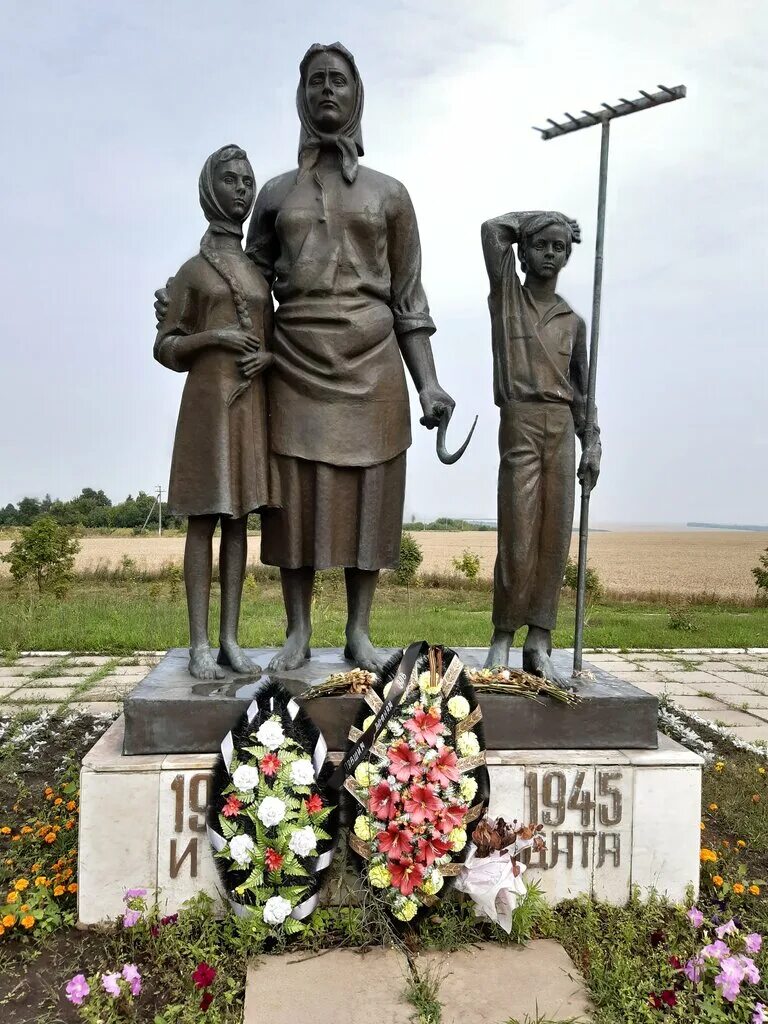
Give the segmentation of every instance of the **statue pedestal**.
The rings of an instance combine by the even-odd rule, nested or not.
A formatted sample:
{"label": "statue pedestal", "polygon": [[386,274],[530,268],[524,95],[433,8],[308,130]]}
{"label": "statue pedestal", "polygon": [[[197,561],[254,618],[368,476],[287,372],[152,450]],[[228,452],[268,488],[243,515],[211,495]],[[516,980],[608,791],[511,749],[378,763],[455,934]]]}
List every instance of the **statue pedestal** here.
{"label": "statue pedestal", "polygon": [[[687,886],[698,884],[702,759],[663,735],[658,735],[656,749],[488,749],[492,815],[544,822],[547,850],[530,863],[528,878],[538,879],[550,904],[585,893],[614,904],[625,904],[633,885],[683,900]],[[136,886],[159,891],[160,903],[168,914],[202,889],[218,899],[218,877],[205,831],[205,811],[215,753],[158,753],[129,756],[123,753],[126,721],[121,716],[87,754],[82,765],[79,858],[79,918],[81,925],[94,925],[122,914],[124,890]],[[534,703],[524,698],[505,698],[513,717]]]}
{"label": "statue pedestal", "polygon": [[[581,686],[582,703],[573,709],[546,698],[539,701],[494,694],[480,694],[487,750],[614,749],[655,749],[657,742],[657,698],[587,662]],[[218,752],[220,742],[247,708],[262,677],[246,677],[228,672],[225,680],[201,683],[187,674],[188,650],[172,649],[125,700],[125,730],[124,753],[131,755]],[[345,750],[349,728],[357,717],[362,697],[354,695],[313,698],[305,707],[321,731],[330,750]],[[330,674],[350,670],[340,649],[317,649],[307,664],[292,672],[274,674],[299,700],[310,684],[322,681]],[[468,668],[483,665],[487,648],[456,648],[457,652]],[[560,670],[569,675],[572,663],[572,652],[558,649],[552,657]],[[274,648],[247,651],[257,664],[266,666],[275,652]],[[512,664],[521,667],[521,650],[512,651]]]}

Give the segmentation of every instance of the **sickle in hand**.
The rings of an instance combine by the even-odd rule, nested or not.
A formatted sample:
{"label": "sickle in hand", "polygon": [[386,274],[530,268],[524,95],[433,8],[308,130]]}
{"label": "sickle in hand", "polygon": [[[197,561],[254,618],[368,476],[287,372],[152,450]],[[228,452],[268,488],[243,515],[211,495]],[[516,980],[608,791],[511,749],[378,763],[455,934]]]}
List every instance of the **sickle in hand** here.
{"label": "sickle in hand", "polygon": [[473,434],[478,420],[477,414],[471,428],[465,440],[459,449],[455,452],[451,454],[446,447],[446,437],[448,425],[452,413],[447,409],[442,412],[438,426],[436,443],[437,455],[442,464],[451,465],[457,462],[461,457],[468,446]]}

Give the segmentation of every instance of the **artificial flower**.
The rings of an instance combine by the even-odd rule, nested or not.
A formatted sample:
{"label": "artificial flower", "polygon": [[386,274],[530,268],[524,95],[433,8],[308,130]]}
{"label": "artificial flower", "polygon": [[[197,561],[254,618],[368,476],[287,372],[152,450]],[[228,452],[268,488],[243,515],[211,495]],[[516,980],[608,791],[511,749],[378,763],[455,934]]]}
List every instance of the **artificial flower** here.
{"label": "artificial flower", "polygon": [[375,720],[375,715],[371,714],[365,718],[362,724],[362,732],[365,733]]}
{"label": "artificial flower", "polygon": [[435,708],[430,708],[426,711],[417,709],[412,718],[404,722],[404,727],[413,734],[416,740],[429,746],[435,746],[438,738],[447,730],[440,720],[439,711]]}
{"label": "artificial flower", "polygon": [[68,981],[65,988],[66,998],[72,1003],[77,1006],[81,1005],[86,997],[90,994],[90,987],[84,975],[78,974]]}
{"label": "artificial flower", "polygon": [[464,757],[475,755],[479,753],[480,749],[480,745],[477,736],[474,732],[470,731],[464,733],[458,738],[457,745],[460,754]]}
{"label": "artificial flower", "polygon": [[308,856],[317,847],[317,838],[314,831],[310,825],[293,831],[289,841],[289,847],[297,856],[304,857]]}
{"label": "artificial flower", "polygon": [[441,833],[446,834],[450,832],[454,829],[462,827],[464,823],[466,814],[466,808],[459,805],[445,805],[437,814],[434,822],[435,826]]}
{"label": "artificial flower", "polygon": [[279,871],[285,858],[272,848],[268,847],[265,852],[264,858],[266,867],[270,871]]}
{"label": "artificial flower", "polygon": [[303,758],[293,762],[290,767],[291,780],[295,785],[302,786],[306,786],[310,785],[314,782],[315,778],[314,768],[311,760],[307,758]]}
{"label": "artificial flower", "polygon": [[354,832],[357,837],[363,841],[367,841],[371,840],[377,831],[370,818],[364,815],[359,815],[356,819],[354,825]]}
{"label": "artificial flower", "polygon": [[398,812],[398,805],[400,801],[400,794],[391,788],[387,782],[381,782],[370,790],[368,808],[379,820],[386,820],[395,817]]}
{"label": "artificial flower", "polygon": [[230,839],[229,844],[230,855],[240,869],[245,869],[251,864],[251,856],[255,846],[252,838],[245,834],[238,834]]}
{"label": "artificial flower", "polygon": [[429,896],[434,896],[443,888],[444,882],[443,876],[437,868],[433,868],[422,884],[422,888],[425,894]]}
{"label": "artificial flower", "polygon": [[437,672],[433,681],[431,671],[423,671],[418,677],[418,685],[421,691],[428,695],[433,696],[441,692],[442,686],[442,682]]}
{"label": "artificial flower", "polygon": [[310,795],[309,799],[304,801],[307,810],[310,815],[317,813],[323,809],[323,802],[319,794],[315,794]]}
{"label": "artificial flower", "polygon": [[119,984],[122,975],[118,972],[111,973],[103,973],[101,978],[102,986],[107,993],[114,998],[118,997],[122,994]]}
{"label": "artificial flower", "polygon": [[257,812],[257,816],[264,826],[268,828],[278,825],[284,818],[286,811],[286,806],[284,802],[276,797],[269,796],[264,798],[259,805]]}
{"label": "artificial flower", "polygon": [[451,845],[454,852],[459,852],[466,846],[467,840],[467,833],[465,829],[461,828],[454,828],[449,834],[447,838]]}
{"label": "artificial flower", "polygon": [[378,777],[373,766],[368,762],[363,762],[357,766],[354,775],[355,781],[361,788],[368,788],[373,784],[374,780]]}
{"label": "artificial flower", "polygon": [[409,858],[404,858],[400,861],[393,861],[388,865],[393,885],[397,887],[404,896],[410,896],[417,887],[421,885],[424,875],[424,869]]}
{"label": "artificial flower", "polygon": [[264,775],[270,778],[275,776],[282,766],[282,763],[277,755],[273,753],[268,753],[259,761],[259,766]]}
{"label": "artificial flower", "polygon": [[690,909],[686,915],[695,928],[700,928],[704,921],[704,914],[696,907]]}
{"label": "artificial flower", "polygon": [[369,880],[372,886],[376,888],[388,888],[391,884],[392,880],[390,872],[386,865],[378,864],[373,866],[369,869],[368,876]]}
{"label": "artificial flower", "polygon": [[122,972],[122,976],[129,985],[132,996],[138,996],[141,991],[141,976],[136,966],[131,964],[124,964]]}
{"label": "artificial flower", "polygon": [[245,793],[254,789],[259,784],[259,770],[253,765],[242,764],[237,767],[232,777],[233,783],[238,791]]}
{"label": "artificial flower", "polygon": [[192,973],[192,979],[196,987],[200,989],[208,988],[214,981],[217,973],[216,969],[205,962],[200,962]]}
{"label": "artificial flower", "polygon": [[269,925],[281,925],[290,914],[292,909],[291,903],[283,897],[279,896],[273,896],[266,901],[263,908],[262,914],[264,922]]}
{"label": "artificial flower", "polygon": [[451,851],[451,846],[450,842],[436,836],[430,837],[421,837],[418,841],[418,860],[425,863],[430,866],[438,859]]}
{"label": "artificial flower", "polygon": [[280,723],[273,719],[269,719],[260,726],[256,733],[256,738],[258,742],[269,750],[276,750],[281,746],[285,739],[285,735],[282,727]]}
{"label": "artificial flower", "polygon": [[236,816],[242,808],[242,802],[233,794],[229,794],[222,808],[222,815],[227,818]]}
{"label": "artificial flower", "polygon": [[447,706],[448,710],[452,717],[459,721],[469,716],[470,708],[469,702],[462,696],[454,696],[448,700]]}
{"label": "artificial flower", "polygon": [[410,796],[404,801],[404,807],[410,821],[414,825],[418,825],[425,821],[433,821],[437,813],[443,809],[443,804],[430,785],[412,785],[410,789]]}
{"label": "artificial flower", "polygon": [[387,752],[390,771],[397,781],[407,783],[413,778],[419,778],[421,774],[421,759],[418,752],[409,747],[408,742],[402,741],[395,746],[391,747]]}
{"label": "artificial flower", "polygon": [[446,747],[439,751],[436,758],[430,765],[428,772],[429,781],[445,788],[453,782],[459,781],[460,776],[457,757],[454,751]]}
{"label": "artificial flower", "polygon": [[414,901],[406,898],[393,912],[395,917],[401,921],[408,922],[414,918],[418,910],[418,904]]}
{"label": "artificial flower", "polygon": [[379,833],[377,839],[378,849],[386,854],[390,860],[406,858],[410,855],[413,838],[413,834],[406,824],[401,825],[392,820],[385,830]]}

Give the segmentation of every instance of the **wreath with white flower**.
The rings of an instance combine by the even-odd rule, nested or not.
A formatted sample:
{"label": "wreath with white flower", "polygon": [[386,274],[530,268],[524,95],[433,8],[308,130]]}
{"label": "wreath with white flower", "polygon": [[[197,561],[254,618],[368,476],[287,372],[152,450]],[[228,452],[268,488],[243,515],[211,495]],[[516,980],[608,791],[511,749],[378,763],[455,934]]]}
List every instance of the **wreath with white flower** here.
{"label": "wreath with white flower", "polygon": [[[345,780],[344,786],[356,799],[359,805],[350,836],[350,846],[365,862],[368,882],[383,894],[396,920],[411,921],[422,909],[433,906],[462,869],[461,865],[469,850],[468,826],[483,815],[489,791],[479,704],[458,656],[448,648],[430,647],[429,653],[418,658],[399,704],[374,739],[368,754]],[[357,743],[376,718],[389,695],[400,661],[399,657],[385,668],[383,691],[369,690],[365,698],[371,713],[349,737]]]}
{"label": "wreath with white flower", "polygon": [[325,783],[332,770],[321,733],[281,684],[269,682],[262,688],[234,730],[225,737],[214,773],[208,816],[208,831],[227,896],[237,914],[258,914],[266,926],[291,934],[303,930],[303,921],[317,906],[321,875],[331,862],[337,825],[336,809],[328,800]]}

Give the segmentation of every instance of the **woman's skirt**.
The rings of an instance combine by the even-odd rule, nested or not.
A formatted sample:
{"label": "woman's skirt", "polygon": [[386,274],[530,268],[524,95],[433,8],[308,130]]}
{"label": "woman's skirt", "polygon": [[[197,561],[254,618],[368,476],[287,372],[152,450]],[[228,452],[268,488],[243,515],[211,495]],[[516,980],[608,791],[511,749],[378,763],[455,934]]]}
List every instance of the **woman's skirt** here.
{"label": "woman's skirt", "polygon": [[341,567],[375,570],[396,567],[399,557],[405,489],[406,452],[404,451],[390,461],[367,467],[336,466],[278,454],[273,455],[272,471],[279,481],[282,508],[262,512],[261,562],[285,568],[313,567],[318,570]]}

